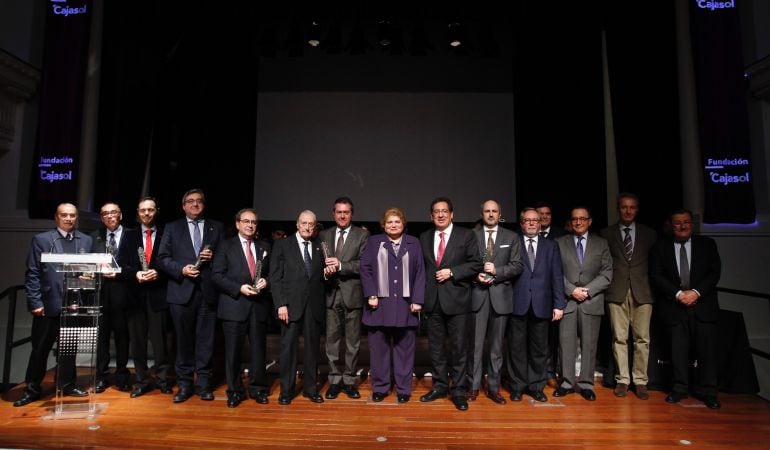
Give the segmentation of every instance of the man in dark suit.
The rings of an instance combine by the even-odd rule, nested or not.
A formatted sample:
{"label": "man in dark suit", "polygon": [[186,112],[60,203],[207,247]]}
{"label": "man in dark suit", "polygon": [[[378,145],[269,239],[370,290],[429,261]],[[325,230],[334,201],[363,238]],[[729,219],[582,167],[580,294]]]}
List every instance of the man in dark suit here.
{"label": "man in dark suit", "polygon": [[118,204],[109,201],[100,208],[100,215],[103,227],[91,234],[93,244],[92,253],[111,253],[121,269],[120,273],[104,273],[100,296],[102,314],[99,320],[99,331],[97,348],[95,393],[103,393],[109,385],[110,335],[114,337],[116,366],[115,377],[115,385],[118,390],[126,392],[131,390],[130,373],[127,367],[129,351],[128,311],[134,298],[132,291],[136,268],[133,264],[135,249],[130,247],[129,239],[125,239],[127,231],[122,225],[122,213]]}
{"label": "man in dark suit", "polygon": [[630,326],[633,333],[633,381],[636,395],[643,400],[648,400],[647,380],[650,336],[650,321],[652,314],[653,298],[649,284],[648,267],[649,252],[657,238],[655,231],[635,221],[639,208],[639,201],[636,195],[629,193],[620,193],[617,202],[619,221],[615,224],[602,230],[601,234],[608,242],[613,261],[613,279],[606,293],[606,300],[613,332],[613,353],[617,364],[618,372],[615,377],[614,396],[625,397],[631,381],[628,350],[628,331]]}
{"label": "man in dark suit", "polygon": [[[129,332],[137,381],[131,394],[132,398],[138,397],[152,390],[155,383],[163,394],[171,394],[173,383],[169,376],[171,351],[168,336],[171,330],[166,299],[167,276],[159,270],[158,252],[164,228],[156,223],[159,208],[155,199],[151,197],[145,197],[139,200],[137,211],[140,227],[127,231],[125,237],[130,243],[128,250],[133,259],[132,266],[137,269],[135,278],[138,284],[134,290],[135,299],[128,311]],[[148,341],[152,343],[155,373],[154,383],[148,367]]]}
{"label": "man in dark suit", "polygon": [[[41,385],[46,371],[48,358],[54,343],[59,336],[60,316],[64,292],[64,275],[55,270],[55,265],[41,263],[41,254],[46,252],[53,253],[89,253],[93,242],[90,237],[76,230],[78,212],[76,207],[69,203],[58,204],[55,215],[56,228],[34,236],[27,259],[25,282],[28,309],[33,316],[31,339],[32,348],[25,377],[26,386],[21,397],[12,404],[17,407],[26,405],[33,401],[40,399],[42,390]],[[65,356],[59,355],[59,385],[63,387],[64,395],[83,397],[89,395],[76,386],[75,355]]]}
{"label": "man in dark suit", "polygon": [[691,211],[682,209],[675,211],[670,217],[674,238],[661,239],[653,248],[650,255],[650,281],[658,300],[657,305],[671,330],[671,357],[673,372],[673,386],[665,401],[675,403],[688,396],[689,356],[692,348],[697,362],[697,377],[694,388],[695,395],[711,409],[719,409],[721,405],[717,398],[717,358],[716,353],[717,331],[716,324],[719,308],[716,288],[721,275],[721,260],[714,239],[693,234],[693,217]]}
{"label": "man in dark suit", "polygon": [[[548,377],[547,382],[548,386],[554,388],[558,388],[559,362],[559,321],[552,321],[549,325],[549,329],[547,353],[547,360],[546,364]],[[563,227],[557,226],[552,226],[553,220],[553,209],[550,203],[543,201],[538,201],[533,206],[539,215],[540,223],[539,237],[552,240],[565,234]]]}
{"label": "man in dark suit", "polygon": [[269,283],[271,287],[274,305],[279,320],[282,324],[281,331],[280,375],[281,391],[279,397],[279,405],[289,405],[295,395],[295,378],[297,367],[297,357],[298,341],[300,332],[304,337],[303,372],[304,370],[302,395],[315,403],[324,403],[323,397],[319,394],[317,384],[317,369],[320,346],[320,334],[325,314],[325,306],[323,276],[325,266],[320,241],[312,236],[316,225],[316,215],[311,211],[306,210],[299,215],[296,225],[297,231],[294,235],[275,242],[270,260]]}
{"label": "man in dark suit", "polygon": [[553,240],[540,237],[540,216],[534,208],[525,208],[520,215],[520,224],[523,235],[521,239],[524,257],[523,272],[514,282],[513,291],[513,312],[509,322],[507,371],[512,382],[510,398],[514,401],[521,401],[523,392],[540,402],[548,401],[543,391],[547,378],[547,352],[549,324],[561,320],[566,303],[564,292],[564,281],[562,265],[558,244]]}
{"label": "man in dark suit", "polygon": [[[341,390],[350,398],[360,398],[360,394],[356,386],[356,366],[359,354],[363,300],[363,296],[359,271],[360,260],[369,236],[369,232],[351,224],[354,209],[352,201],[346,197],[341,197],[334,201],[333,217],[337,226],[320,232],[319,237],[330,253],[325,261],[326,266],[325,275],[328,281],[326,287],[326,353],[329,365],[329,385],[326,395],[326,399],[335,399]],[[339,382],[343,383],[342,389]]]}
{"label": "man in dark suit", "polygon": [[[435,228],[421,234],[420,239],[426,266],[426,287],[425,310],[427,314],[427,323],[433,382],[433,388],[419,399],[423,403],[446,397],[450,392],[453,403],[458,410],[467,410],[467,366],[468,316],[471,311],[471,292],[472,280],[483,270],[477,243],[472,231],[453,225],[453,208],[451,200],[445,197],[438,197],[431,202],[431,217]],[[453,384],[450,389],[450,376]]]}
{"label": "man in dark suit", "polygon": [[204,218],[205,196],[201,190],[193,189],[186,192],[181,200],[185,217],[167,224],[162,237],[158,257],[161,268],[169,278],[167,286],[167,300],[176,333],[177,354],[175,366],[179,388],[173,399],[175,403],[184,402],[195,394],[193,383],[194,378],[201,400],[213,400],[214,396],[210,384],[218,292],[211,279],[210,263],[223,236],[223,225],[219,222]]}
{"label": "man in dark suit", "polygon": [[478,251],[482,255],[483,271],[477,275],[472,291],[472,326],[470,335],[468,376],[470,380],[470,387],[467,398],[472,401],[476,399],[482,384],[485,338],[489,344],[489,355],[487,367],[487,396],[498,404],[506,404],[505,400],[500,393],[500,377],[503,358],[502,349],[507,322],[513,310],[513,294],[512,281],[522,270],[520,243],[517,234],[499,226],[501,210],[498,202],[489,199],[482,204],[482,227],[474,230]]}
{"label": "man in dark suit", "polygon": [[250,345],[249,392],[256,402],[262,404],[268,404],[268,386],[266,370],[266,344],[267,322],[271,309],[267,296],[262,294],[268,283],[263,276],[266,272],[267,257],[269,248],[267,243],[255,239],[258,227],[258,215],[254,209],[247,208],[239,211],[235,217],[235,225],[238,231],[237,236],[224,241],[218,250],[212,266],[212,278],[220,291],[217,315],[221,321],[225,340],[225,349],[228,407],[235,408],[246,398],[241,376],[243,342],[248,335]]}
{"label": "man in dark suit", "polygon": [[[578,207],[571,210],[571,225],[574,233],[557,238],[564,274],[564,292],[568,302],[559,329],[562,376],[562,382],[552,395],[559,397],[579,391],[582,397],[589,401],[595,401],[594,382],[594,371],[601,317],[604,313],[604,292],[609,286],[613,276],[611,255],[606,240],[597,234],[588,234],[592,221],[590,211],[584,207]],[[580,343],[581,365],[579,379],[575,377],[578,341]]]}

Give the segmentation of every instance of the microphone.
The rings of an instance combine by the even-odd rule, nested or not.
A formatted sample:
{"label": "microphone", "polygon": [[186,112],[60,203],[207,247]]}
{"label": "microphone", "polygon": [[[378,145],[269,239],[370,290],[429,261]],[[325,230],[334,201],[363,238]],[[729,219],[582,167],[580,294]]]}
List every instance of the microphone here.
{"label": "microphone", "polygon": [[[196,270],[199,270],[204,261],[201,258],[200,253],[194,265],[194,269]],[[208,244],[207,244],[203,247],[202,251],[208,250],[212,247]]]}
{"label": "microphone", "polygon": [[80,238],[76,236],[75,237],[73,233],[68,233],[67,236],[62,236],[60,235],[52,241],[51,246],[49,250],[49,253],[53,253],[57,241],[62,240],[69,242],[73,241],[74,239],[78,239]]}

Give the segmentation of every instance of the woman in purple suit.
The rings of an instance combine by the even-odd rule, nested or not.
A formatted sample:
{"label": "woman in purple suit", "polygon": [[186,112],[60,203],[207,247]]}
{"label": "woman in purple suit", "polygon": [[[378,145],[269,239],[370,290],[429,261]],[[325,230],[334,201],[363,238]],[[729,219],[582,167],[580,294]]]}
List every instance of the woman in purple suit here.
{"label": "woman in purple suit", "polygon": [[360,273],[364,296],[368,298],[368,308],[364,309],[363,322],[369,329],[368,339],[369,343],[373,401],[381,402],[391,390],[391,377],[395,379],[398,403],[407,403],[411,395],[415,353],[416,332],[419,322],[417,314],[422,308],[424,301],[425,279],[423,257],[419,240],[412,236],[404,234],[406,223],[405,215],[400,209],[393,207],[386,210],[380,222],[385,233],[373,236],[368,239],[360,264]]}

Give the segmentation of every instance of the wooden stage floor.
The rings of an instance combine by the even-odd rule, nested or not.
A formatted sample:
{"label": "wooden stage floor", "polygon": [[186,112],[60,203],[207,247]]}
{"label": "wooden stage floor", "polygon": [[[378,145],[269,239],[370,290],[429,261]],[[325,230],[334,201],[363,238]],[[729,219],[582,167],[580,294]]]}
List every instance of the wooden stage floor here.
{"label": "wooden stage floor", "polygon": [[278,381],[273,382],[269,405],[259,405],[250,399],[234,409],[227,408],[225,386],[218,387],[215,401],[205,402],[195,397],[182,404],[173,404],[171,397],[156,390],[136,400],[112,388],[97,396],[97,401],[106,404],[105,412],[92,419],[49,420],[44,418],[53,402],[50,391],[44,401],[17,408],[11,404],[21,393],[22,386],[13,389],[0,400],[0,448],[111,448],[130,449],[207,448],[217,449],[276,448],[404,448],[427,449],[488,449],[516,447],[539,448],[665,448],[676,447],[770,448],[770,403],[756,396],[721,394],[722,409],[714,412],[691,398],[678,405],[665,404],[663,392],[653,391],[648,401],[641,401],[632,394],[625,398],[617,398],[597,380],[597,401],[591,404],[577,394],[554,400],[548,388],[549,403],[535,404],[526,396],[522,402],[499,405],[482,396],[464,412],[457,411],[449,400],[443,399],[424,404],[417,399],[429,389],[431,378],[416,378],[412,400],[403,406],[396,403],[395,395],[390,395],[381,403],[371,403],[368,380],[360,384],[362,399],[352,400],[341,394],[339,398],[317,405],[299,396],[288,406],[277,405]]}

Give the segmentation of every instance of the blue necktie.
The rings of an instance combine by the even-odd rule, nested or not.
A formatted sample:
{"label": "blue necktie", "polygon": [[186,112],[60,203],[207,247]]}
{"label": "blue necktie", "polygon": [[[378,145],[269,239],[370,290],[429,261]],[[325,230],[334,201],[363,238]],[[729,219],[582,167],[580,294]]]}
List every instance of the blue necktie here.
{"label": "blue necktie", "polygon": [[196,256],[200,253],[202,244],[202,240],[200,231],[199,226],[199,222],[200,221],[196,220],[191,221],[193,228],[193,244]]}
{"label": "blue necktie", "polygon": [[584,260],[584,249],[582,244],[582,240],[585,238],[582,236],[580,236],[576,239],[578,239],[577,248],[577,256],[580,264],[582,265]]}
{"label": "blue necktie", "polygon": [[312,270],[312,262],[308,248],[309,241],[305,241],[303,242],[304,246],[304,260],[306,272],[307,277],[310,278]]}
{"label": "blue necktie", "polygon": [[109,239],[108,243],[109,247],[109,253],[114,254],[118,253],[117,252],[117,246],[115,238],[115,233],[110,231],[109,235]]}

